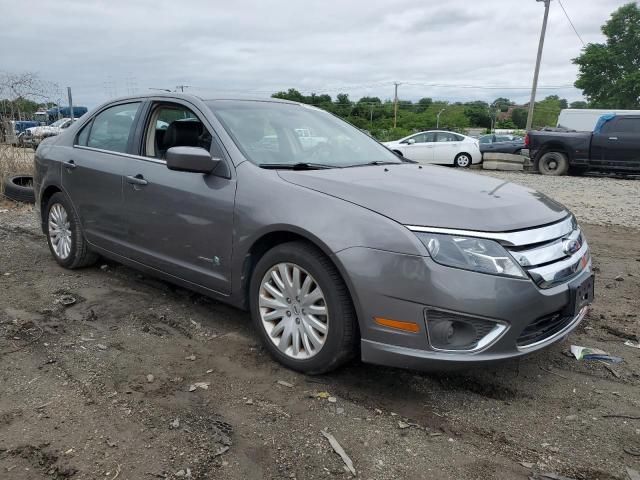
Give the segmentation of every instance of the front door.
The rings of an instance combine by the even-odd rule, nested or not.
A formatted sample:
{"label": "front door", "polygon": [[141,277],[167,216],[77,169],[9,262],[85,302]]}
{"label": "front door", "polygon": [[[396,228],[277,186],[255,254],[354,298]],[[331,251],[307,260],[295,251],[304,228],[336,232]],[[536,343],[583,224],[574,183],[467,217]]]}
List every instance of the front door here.
{"label": "front door", "polygon": [[125,241],[126,231],[122,218],[123,214],[122,177],[127,152],[130,152],[132,127],[140,109],[141,102],[131,102],[108,107],[97,114],[77,134],[73,148],[64,149],[67,157],[62,159],[62,186],[69,196],[81,221],[87,241],[94,245],[110,250],[118,250],[119,246]]}
{"label": "front door", "polygon": [[601,132],[593,135],[591,156],[594,166],[598,165],[632,169],[640,169],[640,117],[631,117],[619,116],[611,120],[604,125]]}
{"label": "front door", "polygon": [[182,279],[224,294],[230,293],[233,214],[236,187],[234,178],[207,174],[172,171],[167,168],[164,156],[169,148],[179,146],[197,146],[205,148],[224,161],[221,149],[213,138],[209,128],[195,112],[184,104],[163,102],[151,105],[143,135],[140,156],[128,159],[124,173],[124,202],[126,209],[130,255],[139,262]]}
{"label": "front door", "polygon": [[425,132],[413,136],[406,140],[405,141],[402,147],[403,156],[409,159],[417,162],[426,164],[429,163],[433,163],[433,150],[435,135],[433,132]]}

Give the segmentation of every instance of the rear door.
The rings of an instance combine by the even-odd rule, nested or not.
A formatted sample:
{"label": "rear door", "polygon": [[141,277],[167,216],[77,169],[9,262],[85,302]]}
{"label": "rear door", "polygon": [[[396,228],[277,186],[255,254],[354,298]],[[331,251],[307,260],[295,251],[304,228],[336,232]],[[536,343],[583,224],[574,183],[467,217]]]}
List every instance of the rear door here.
{"label": "rear door", "polygon": [[591,163],[597,167],[608,167],[622,169],[627,169],[640,170],[640,116],[620,116],[611,120],[604,125],[599,133],[594,133],[591,146]]}
{"label": "rear door", "polygon": [[454,160],[457,154],[460,153],[460,145],[463,138],[461,136],[451,132],[437,132],[436,137],[436,141],[434,151],[434,163],[441,164],[445,164],[449,165],[454,163]]}
{"label": "rear door", "polygon": [[75,137],[73,149],[69,149],[69,157],[63,160],[61,176],[63,188],[69,196],[81,220],[86,238],[90,243],[109,250],[118,250],[125,240],[126,232],[123,216],[122,177],[126,157],[131,150],[133,129],[139,115],[141,102],[137,101],[110,105],[99,112],[87,123],[81,129]]}
{"label": "rear door", "polygon": [[[169,274],[224,294],[230,293],[233,216],[236,186],[232,168],[204,115],[190,104],[180,100],[152,102],[139,137],[139,155],[127,159],[124,170],[124,203],[126,207],[127,237],[129,256],[139,262]],[[168,149],[177,146],[201,147],[210,151],[213,157],[221,158],[225,165],[219,165],[215,173],[207,174],[172,171],[168,169],[164,158]]]}

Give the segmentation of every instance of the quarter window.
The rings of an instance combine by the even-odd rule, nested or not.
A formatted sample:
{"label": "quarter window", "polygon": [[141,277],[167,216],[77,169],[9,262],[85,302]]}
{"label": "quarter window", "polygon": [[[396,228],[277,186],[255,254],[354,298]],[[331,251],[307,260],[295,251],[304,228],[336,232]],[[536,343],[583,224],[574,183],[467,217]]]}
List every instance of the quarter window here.
{"label": "quarter window", "polygon": [[81,140],[84,140],[85,130],[88,130],[86,146],[115,152],[126,153],[134,119],[140,106],[140,102],[126,104],[113,106],[104,110],[95,117],[90,125],[86,125],[78,137],[78,144],[82,145]]}

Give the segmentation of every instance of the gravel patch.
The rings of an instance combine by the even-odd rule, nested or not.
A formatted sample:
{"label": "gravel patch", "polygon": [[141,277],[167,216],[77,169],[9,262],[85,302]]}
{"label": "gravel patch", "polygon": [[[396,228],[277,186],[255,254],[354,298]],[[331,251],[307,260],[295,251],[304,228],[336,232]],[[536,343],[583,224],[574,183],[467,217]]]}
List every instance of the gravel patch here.
{"label": "gravel patch", "polygon": [[539,191],[560,202],[572,211],[582,223],[586,223],[606,226],[611,225],[628,227],[640,229],[640,178],[636,177],[628,179],[590,176],[568,176],[556,177],[517,172],[485,171],[481,170],[476,173],[495,177],[513,182]]}

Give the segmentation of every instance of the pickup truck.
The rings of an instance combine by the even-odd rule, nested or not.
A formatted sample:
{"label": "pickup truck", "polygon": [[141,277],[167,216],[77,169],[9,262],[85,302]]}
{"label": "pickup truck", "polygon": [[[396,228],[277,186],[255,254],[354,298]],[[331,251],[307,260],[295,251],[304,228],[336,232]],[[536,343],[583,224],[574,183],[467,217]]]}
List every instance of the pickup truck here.
{"label": "pickup truck", "polygon": [[582,173],[589,171],[624,173],[640,173],[640,115],[619,115],[609,114],[601,117],[593,132],[561,131],[530,131],[525,138],[525,148],[529,149],[530,156],[539,173],[547,175],[564,175],[568,173]]}

